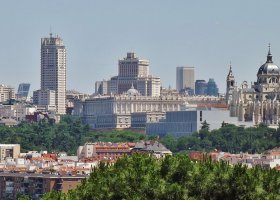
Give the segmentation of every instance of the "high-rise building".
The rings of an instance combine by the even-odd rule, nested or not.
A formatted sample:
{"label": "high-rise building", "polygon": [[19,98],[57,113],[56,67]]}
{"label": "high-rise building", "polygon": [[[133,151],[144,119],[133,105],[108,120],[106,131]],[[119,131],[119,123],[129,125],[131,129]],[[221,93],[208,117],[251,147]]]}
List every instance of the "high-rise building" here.
{"label": "high-rise building", "polygon": [[41,90],[55,90],[55,103],[58,114],[65,114],[66,112],[66,82],[66,50],[63,41],[60,37],[56,36],[54,37],[50,33],[50,37],[42,38],[41,41]]}
{"label": "high-rise building", "polygon": [[176,70],[176,89],[179,91],[183,90],[185,88],[189,88],[193,90],[195,89],[195,84],[194,79],[195,74],[194,69],[196,68],[192,67],[177,67]]}
{"label": "high-rise building", "polygon": [[56,92],[54,90],[50,90],[46,89],[47,90],[37,90],[33,92],[33,103],[37,105],[42,106],[46,108],[46,110],[50,110],[54,111],[57,110],[56,107],[55,100],[56,96]]}
{"label": "high-rise building", "polygon": [[106,95],[104,94],[109,94],[109,85],[110,81],[102,80],[104,81],[96,81],[95,84],[95,93],[97,94]]}
{"label": "high-rise building", "polygon": [[149,75],[149,61],[144,59],[139,59],[134,52],[128,52],[125,58],[119,60],[118,65],[118,76],[113,76],[110,80],[106,81],[97,81],[95,84],[95,92],[103,95],[108,94],[122,94],[128,91],[132,86],[139,91],[141,95],[146,96],[160,96],[160,92],[161,82],[160,77]]}
{"label": "high-rise building", "polygon": [[120,60],[119,61],[119,68],[118,75],[120,78],[129,77],[147,77],[149,74],[149,60],[139,59],[134,52],[128,52],[126,57]]}
{"label": "high-rise building", "polygon": [[195,85],[195,94],[198,95],[207,95],[207,89],[208,85],[206,81],[204,80],[196,80]]}
{"label": "high-rise building", "polygon": [[218,88],[216,84],[216,83],[213,78],[210,78],[207,85],[208,85],[207,88],[207,95],[212,96],[218,96],[219,92]]}
{"label": "high-rise building", "polygon": [[30,87],[30,83],[20,83],[19,85],[17,95],[16,93],[17,98],[27,98],[28,96],[29,91]]}
{"label": "high-rise building", "polygon": [[0,88],[0,102],[4,102],[8,100],[16,98],[15,97],[15,92],[14,88],[9,86],[3,85],[1,83]]}
{"label": "high-rise building", "polygon": [[121,94],[125,92],[131,88],[132,84],[133,84],[136,89],[142,94],[140,95],[151,96],[159,96],[160,94],[160,78],[149,75],[149,61],[144,59],[139,59],[134,52],[128,52],[126,57],[122,59],[119,60],[118,65],[118,79],[117,86],[118,94]]}

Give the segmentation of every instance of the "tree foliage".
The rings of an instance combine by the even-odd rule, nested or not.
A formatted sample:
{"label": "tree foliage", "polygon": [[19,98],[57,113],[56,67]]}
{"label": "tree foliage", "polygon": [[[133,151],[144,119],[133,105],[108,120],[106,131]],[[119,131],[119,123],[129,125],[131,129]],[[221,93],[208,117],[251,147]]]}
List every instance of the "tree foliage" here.
{"label": "tree foliage", "polygon": [[14,127],[0,126],[0,143],[8,144],[9,143],[16,143],[21,145],[21,151],[25,152],[31,150],[46,150],[52,152],[64,151],[70,154],[74,154],[76,151],[79,145],[82,145],[86,142],[108,141],[113,142],[130,142],[142,140],[146,138],[146,135],[130,131],[120,131],[100,132],[91,130],[88,125],[84,125],[79,118],[77,118],[70,116],[64,116],[58,124],[53,124],[46,121],[42,121],[38,123],[34,123],[30,124],[26,123],[22,123]]}
{"label": "tree foliage", "polygon": [[280,129],[273,129],[261,124],[257,127],[252,127],[246,128],[224,123],[222,127],[219,129],[208,131],[207,127],[203,129],[188,136],[185,136],[178,138],[173,137],[170,135],[165,136],[160,139],[161,142],[167,146],[170,150],[174,152],[187,151],[199,150],[200,151],[210,151],[216,149],[226,152],[237,153],[243,152],[256,153],[260,153],[266,150],[274,148],[280,146]]}
{"label": "tree foliage", "polygon": [[[23,152],[30,150],[47,150],[51,152],[58,151],[65,151],[70,154],[74,154],[79,145],[82,145],[87,142],[95,142],[99,141],[110,142],[133,142],[148,139],[156,136],[146,136],[146,135],[128,130],[102,131],[91,130],[88,125],[84,125],[79,118],[77,118],[70,116],[64,116],[59,124],[54,124],[43,121],[31,124],[26,123],[22,123],[17,126],[13,127],[0,126],[0,143],[16,143],[21,144],[21,148]],[[216,149],[227,152],[237,153],[241,152],[258,153],[280,146],[280,129],[273,129],[269,128],[265,125],[261,124],[257,127],[244,128],[224,123],[220,129],[209,131],[207,122],[202,122],[206,127],[190,135],[177,138],[170,135],[165,136],[159,139],[163,144],[173,152],[190,151],[196,150],[205,151],[210,151]]]}
{"label": "tree foliage", "polygon": [[209,125],[205,119],[201,124],[201,129],[204,130],[209,130]]}
{"label": "tree foliage", "polygon": [[280,173],[274,169],[266,170],[259,167],[250,169],[245,166],[240,165],[231,166],[225,162],[215,162],[208,159],[198,162],[193,162],[185,155],[169,156],[162,160],[158,160],[145,154],[135,154],[129,157],[124,157],[120,159],[113,165],[102,163],[95,170],[86,181],[83,182],[78,188],[63,195],[57,192],[53,192],[45,195],[42,200],[51,199],[55,200],[62,199],[78,199],[98,200],[137,199],[146,200],[150,199],[157,200],[190,199],[218,199],[239,200],[244,199],[248,200],[261,199],[280,199]]}

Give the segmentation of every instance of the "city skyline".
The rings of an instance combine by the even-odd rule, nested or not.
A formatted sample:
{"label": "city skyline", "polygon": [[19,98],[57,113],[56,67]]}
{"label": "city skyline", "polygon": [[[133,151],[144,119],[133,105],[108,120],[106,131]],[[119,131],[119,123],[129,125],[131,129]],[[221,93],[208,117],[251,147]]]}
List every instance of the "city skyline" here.
{"label": "city skyline", "polygon": [[[278,38],[280,29],[276,24],[279,2],[245,1],[225,2],[221,1],[201,2],[179,1],[174,2],[162,1],[151,1],[132,2],[128,1],[116,2],[112,1],[98,2],[84,1],[84,4],[71,1],[61,0],[59,5],[52,3],[32,1],[26,2],[4,2],[0,9],[0,20],[2,27],[1,35],[3,39],[0,55],[1,84],[16,86],[22,82],[31,83],[31,91],[40,87],[40,38],[45,36],[52,32],[60,36],[64,39],[68,52],[67,61],[67,88],[93,94],[95,81],[109,78],[117,73],[118,60],[127,52],[132,51],[149,60],[151,68],[151,74],[161,77],[162,85],[176,87],[176,66],[194,66],[196,71],[196,80],[214,78],[221,92],[225,93],[227,72],[231,60],[233,73],[237,78],[238,87],[244,79],[249,83],[256,81],[256,71],[265,61],[265,56],[268,50],[267,45],[271,42],[271,52],[274,57],[274,62],[280,65],[280,42]],[[266,15],[259,15],[264,12],[263,8],[269,8]]]}

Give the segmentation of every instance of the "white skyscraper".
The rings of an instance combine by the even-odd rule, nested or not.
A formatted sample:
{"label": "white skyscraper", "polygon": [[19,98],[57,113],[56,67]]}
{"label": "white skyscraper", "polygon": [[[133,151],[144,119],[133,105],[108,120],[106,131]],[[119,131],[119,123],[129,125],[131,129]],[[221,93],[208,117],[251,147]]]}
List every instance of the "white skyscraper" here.
{"label": "white skyscraper", "polygon": [[41,90],[51,90],[55,91],[55,103],[58,114],[65,114],[66,112],[65,104],[66,82],[66,50],[63,41],[60,37],[57,36],[53,37],[51,33],[49,37],[41,39]]}
{"label": "white skyscraper", "polygon": [[179,92],[180,91],[183,89],[188,88],[194,90],[195,88],[194,67],[177,67],[176,70],[176,88]]}

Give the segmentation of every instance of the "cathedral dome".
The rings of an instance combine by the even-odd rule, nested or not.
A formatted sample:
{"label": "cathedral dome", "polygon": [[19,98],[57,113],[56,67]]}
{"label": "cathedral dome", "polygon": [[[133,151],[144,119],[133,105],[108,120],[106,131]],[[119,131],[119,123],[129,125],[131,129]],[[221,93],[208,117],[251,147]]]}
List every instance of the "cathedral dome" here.
{"label": "cathedral dome", "polygon": [[272,58],[272,54],[270,52],[270,45],[269,47],[269,51],[267,56],[267,60],[266,63],[265,63],[260,67],[258,71],[258,75],[263,74],[274,75],[272,74],[278,75],[280,72],[280,70],[277,65],[273,63]]}
{"label": "cathedral dome", "polygon": [[262,65],[259,69],[258,74],[279,74],[279,70],[280,71],[278,67],[278,66],[273,63],[266,63]]}
{"label": "cathedral dome", "polygon": [[140,95],[139,91],[134,88],[133,83],[131,87],[129,90],[128,90],[126,94],[129,96],[140,96]]}

